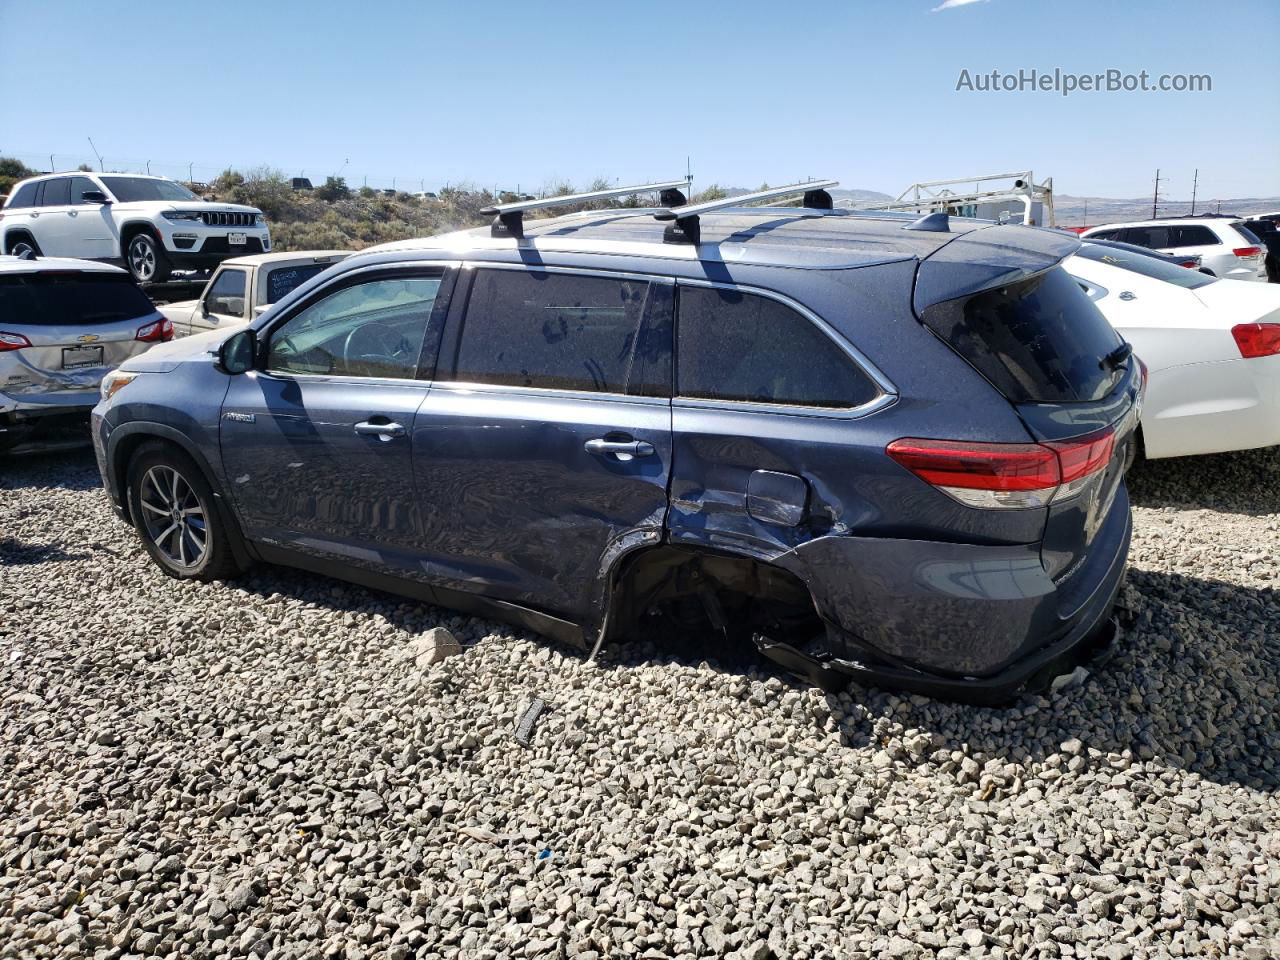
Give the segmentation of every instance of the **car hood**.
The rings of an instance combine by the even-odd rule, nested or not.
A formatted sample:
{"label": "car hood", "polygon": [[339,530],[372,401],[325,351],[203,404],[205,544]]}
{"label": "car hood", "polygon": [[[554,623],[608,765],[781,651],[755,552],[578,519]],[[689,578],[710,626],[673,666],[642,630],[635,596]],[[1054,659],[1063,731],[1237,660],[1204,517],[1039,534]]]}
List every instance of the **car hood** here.
{"label": "car hood", "polygon": [[232,334],[246,327],[247,322],[158,344],[141,354],[123,363],[119,369],[126,372],[168,372],[185,363],[212,363],[221,344]]}
{"label": "car hood", "polygon": [[198,200],[188,201],[164,201],[155,200],[147,201],[119,202],[115,209],[143,212],[155,214],[165,211],[182,210],[191,210],[203,212],[231,212],[261,214],[260,209],[251,206],[228,203],[218,203]]}

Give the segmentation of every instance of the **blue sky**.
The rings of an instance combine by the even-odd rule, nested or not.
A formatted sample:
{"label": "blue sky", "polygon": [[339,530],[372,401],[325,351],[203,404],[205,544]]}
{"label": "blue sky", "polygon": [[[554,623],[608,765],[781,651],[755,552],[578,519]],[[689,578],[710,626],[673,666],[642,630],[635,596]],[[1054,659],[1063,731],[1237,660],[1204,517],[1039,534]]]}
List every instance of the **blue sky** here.
{"label": "blue sky", "polygon": [[[977,0],[934,11],[943,0],[848,0],[838,3],[599,3],[255,2],[118,4],[0,0],[5,50],[0,67],[0,151],[44,167],[51,152],[60,168],[91,159],[90,136],[109,167],[135,167],[151,159],[153,172],[185,177],[189,160],[205,178],[223,167],[265,164],[316,178],[342,169],[351,182],[430,189],[450,181],[535,189],[557,178],[581,184],[599,175],[625,183],[681,175],[689,155],[697,183],[752,186],[814,176],[839,178],[846,186],[897,192],[913,181],[1028,169],[1054,177],[1058,192],[1120,197],[1148,195],[1156,166],[1169,178],[1162,190],[1171,201],[1189,196],[1193,168],[1200,168],[1200,198],[1280,195],[1280,94],[1274,65],[1262,65],[1280,49],[1280,1],[1239,0],[1218,8],[1198,0]],[[958,93],[959,74],[1022,69],[1211,74],[1211,93]]]}

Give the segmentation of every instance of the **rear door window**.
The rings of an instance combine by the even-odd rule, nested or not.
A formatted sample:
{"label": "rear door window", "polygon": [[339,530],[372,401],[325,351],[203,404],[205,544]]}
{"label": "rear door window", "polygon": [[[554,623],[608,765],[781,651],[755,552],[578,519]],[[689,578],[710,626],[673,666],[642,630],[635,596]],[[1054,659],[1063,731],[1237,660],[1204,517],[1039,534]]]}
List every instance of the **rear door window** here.
{"label": "rear door window", "polygon": [[95,272],[49,272],[0,274],[0,326],[31,325],[43,326],[105,324],[148,316],[155,313],[154,305],[127,275]]}
{"label": "rear door window", "polygon": [[678,295],[677,353],[677,395],[688,398],[839,409],[859,406],[875,398],[880,389],[829,336],[796,310],[772,298],[731,289],[681,285]]}
{"label": "rear door window", "polygon": [[1168,248],[1170,244],[1170,229],[1164,225],[1154,227],[1138,227],[1128,228],[1123,239],[1128,242],[1156,249]]}
{"label": "rear door window", "polygon": [[669,326],[664,340],[661,327],[641,322],[656,311],[669,286],[643,280],[604,275],[595,276],[535,270],[478,269],[474,277],[451,374],[446,378],[471,383],[620,394],[657,395],[665,393],[670,361]]}
{"label": "rear door window", "polygon": [[1174,248],[1178,248],[1194,246],[1219,245],[1220,241],[1209,227],[1201,225],[1183,225],[1170,228],[1171,239],[1167,246]]}
{"label": "rear door window", "polygon": [[921,320],[1013,402],[1062,403],[1097,400],[1107,396],[1123,374],[1103,360],[1123,342],[1082,289],[1062,268],[1057,267],[1031,278],[960,299],[937,304],[925,310]]}

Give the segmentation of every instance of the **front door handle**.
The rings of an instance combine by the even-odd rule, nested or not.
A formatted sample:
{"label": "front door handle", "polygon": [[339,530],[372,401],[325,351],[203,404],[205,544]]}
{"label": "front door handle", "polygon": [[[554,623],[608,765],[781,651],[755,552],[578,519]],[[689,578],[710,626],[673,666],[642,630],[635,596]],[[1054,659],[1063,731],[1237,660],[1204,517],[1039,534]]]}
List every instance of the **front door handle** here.
{"label": "front door handle", "polygon": [[358,435],[376,436],[383,441],[388,441],[405,436],[406,431],[402,424],[394,422],[380,422],[364,421],[355,424],[354,429]]}
{"label": "front door handle", "polygon": [[656,454],[655,447],[649,442],[638,440],[611,440],[603,438],[595,438],[585,442],[584,447],[585,451],[594,455],[615,455],[622,459],[630,459],[636,457],[647,457]]}

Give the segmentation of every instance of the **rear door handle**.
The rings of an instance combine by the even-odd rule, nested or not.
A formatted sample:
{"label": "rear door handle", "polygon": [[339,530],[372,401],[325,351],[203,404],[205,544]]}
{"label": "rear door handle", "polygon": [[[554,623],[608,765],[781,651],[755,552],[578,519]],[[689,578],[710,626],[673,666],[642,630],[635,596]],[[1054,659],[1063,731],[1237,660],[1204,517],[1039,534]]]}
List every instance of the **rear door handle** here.
{"label": "rear door handle", "polygon": [[355,424],[354,429],[357,434],[361,435],[376,436],[383,441],[387,441],[405,436],[406,431],[402,424],[394,422],[380,422],[364,421]]}
{"label": "rear door handle", "polygon": [[585,451],[594,455],[615,455],[620,458],[645,457],[654,455],[656,451],[652,444],[642,440],[610,440],[603,438],[595,438],[585,442],[584,447]]}

